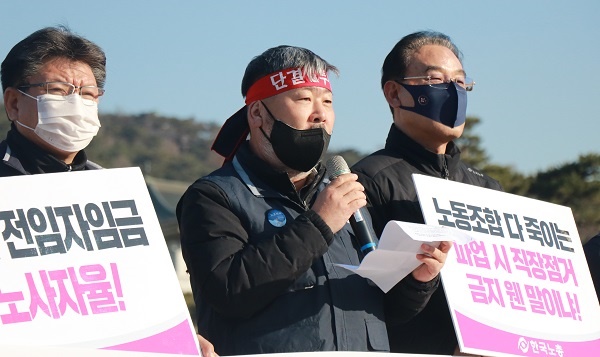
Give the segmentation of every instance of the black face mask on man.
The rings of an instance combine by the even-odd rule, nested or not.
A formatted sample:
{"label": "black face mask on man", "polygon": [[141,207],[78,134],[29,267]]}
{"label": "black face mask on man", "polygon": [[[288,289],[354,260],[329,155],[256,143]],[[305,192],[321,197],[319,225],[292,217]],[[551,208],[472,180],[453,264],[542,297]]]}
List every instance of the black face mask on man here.
{"label": "black face mask on man", "polygon": [[422,85],[411,85],[399,83],[404,87],[413,98],[415,105],[412,107],[400,106],[400,108],[419,114],[437,122],[439,122],[451,128],[462,125],[466,119],[467,93],[465,89],[453,82],[445,84],[448,88],[442,88],[428,84]]}
{"label": "black face mask on man", "polygon": [[262,103],[274,122],[270,137],[266,135],[265,131],[260,127],[262,133],[272,145],[274,152],[281,162],[290,168],[302,172],[308,172],[320,162],[328,147],[330,139],[330,135],[323,127],[304,130],[299,130],[292,127],[275,118],[266,105]]}

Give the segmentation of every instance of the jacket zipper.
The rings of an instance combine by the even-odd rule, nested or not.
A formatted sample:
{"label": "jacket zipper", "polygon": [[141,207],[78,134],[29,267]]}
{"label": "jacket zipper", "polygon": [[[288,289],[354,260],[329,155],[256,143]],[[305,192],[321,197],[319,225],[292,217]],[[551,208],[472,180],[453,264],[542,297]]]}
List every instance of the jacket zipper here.
{"label": "jacket zipper", "polygon": [[449,172],[448,168],[447,161],[446,157],[444,156],[443,160],[442,173],[442,178],[449,180]]}

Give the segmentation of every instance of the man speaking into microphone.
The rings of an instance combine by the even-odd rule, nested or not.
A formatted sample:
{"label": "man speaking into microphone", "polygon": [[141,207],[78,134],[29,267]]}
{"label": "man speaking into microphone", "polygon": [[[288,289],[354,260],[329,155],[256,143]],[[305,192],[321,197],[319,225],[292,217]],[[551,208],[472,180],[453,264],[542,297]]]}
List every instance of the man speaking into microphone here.
{"label": "man speaking into microphone", "polygon": [[[249,62],[242,80],[242,92],[246,105],[225,122],[212,148],[225,158],[224,166],[193,183],[183,195],[177,207],[183,254],[189,273],[197,311],[196,317],[199,332],[210,340],[220,355],[230,355],[316,351],[389,351],[386,323],[407,321],[421,310],[438,284],[438,274],[446,258],[446,252],[431,247],[422,258],[419,279],[410,275],[386,294],[363,278],[334,264],[359,265],[360,249],[348,221],[352,214],[367,204],[364,190],[354,173],[344,173],[331,180],[321,160],[327,149],[334,122],[333,96],[328,74],[338,72],[334,66],[307,49],[290,46],[278,46],[267,50]],[[384,300],[394,302],[384,306]]]}
{"label": "man speaking into microphone", "polygon": [[[375,235],[371,227],[370,223],[366,221],[367,212],[362,210],[364,208],[360,208],[352,214],[349,219],[352,230],[358,244],[359,249],[363,257],[367,254],[375,249],[377,245]],[[341,156],[337,155],[329,159],[326,164],[326,169],[330,180],[333,180],[343,174],[347,174],[351,172],[345,160]]]}

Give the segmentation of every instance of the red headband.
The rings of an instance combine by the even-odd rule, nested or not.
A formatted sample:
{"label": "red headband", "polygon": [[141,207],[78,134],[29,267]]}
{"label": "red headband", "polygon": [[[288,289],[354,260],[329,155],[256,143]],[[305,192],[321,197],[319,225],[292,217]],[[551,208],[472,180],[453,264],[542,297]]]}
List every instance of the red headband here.
{"label": "red headband", "polygon": [[325,88],[331,91],[331,86],[326,72],[313,79],[309,78],[300,68],[290,68],[284,70],[278,71],[265,76],[254,83],[248,90],[245,101],[247,105],[255,101],[264,99],[292,89],[307,87],[320,87]]}
{"label": "red headband", "polygon": [[266,75],[257,81],[249,88],[245,101],[246,105],[233,115],[224,123],[215,140],[211,148],[225,158],[224,164],[231,161],[240,145],[245,141],[249,132],[249,128],[247,120],[247,105],[255,101],[264,99],[292,89],[304,87],[320,87],[325,88],[331,91],[331,86],[326,73],[320,75],[313,80],[304,74],[301,68],[290,68]]}

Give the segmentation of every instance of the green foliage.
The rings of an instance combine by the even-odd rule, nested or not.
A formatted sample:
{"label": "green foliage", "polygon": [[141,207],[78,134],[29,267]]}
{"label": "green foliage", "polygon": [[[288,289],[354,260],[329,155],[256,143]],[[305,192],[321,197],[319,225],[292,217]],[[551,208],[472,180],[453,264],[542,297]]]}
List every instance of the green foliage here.
{"label": "green foliage", "polygon": [[101,119],[102,127],[98,135],[86,150],[90,158],[104,167],[116,167],[139,166],[146,175],[167,179],[191,182],[215,169],[220,165],[210,153],[210,147],[213,139],[220,127],[216,124],[199,122],[192,119],[181,120],[159,116],[153,113],[136,115],[102,114]]}
{"label": "green foliage", "polygon": [[461,137],[456,140],[456,144],[461,148],[461,159],[474,167],[481,169],[488,163],[488,157],[481,145],[481,140],[479,136],[475,134],[473,129],[482,121],[476,117],[467,117],[464,131]]}
{"label": "green foliage", "polygon": [[526,192],[526,196],[570,207],[573,211],[580,235],[583,239],[591,237],[600,231],[600,154],[590,154],[580,156],[578,161],[553,168],[547,171],[538,173],[532,180],[531,188]]}
{"label": "green foliage", "polygon": [[531,184],[532,178],[524,175],[515,171],[511,167],[492,164],[484,164],[481,170],[487,174],[500,182],[505,191],[513,194],[525,196],[528,190],[528,189]]}
{"label": "green foliage", "polygon": [[7,117],[4,107],[3,103],[0,103],[0,139],[4,140],[4,133],[5,133],[9,130],[10,126],[10,122]]}
{"label": "green foliage", "polygon": [[529,176],[525,176],[510,167],[497,165],[490,163],[485,151],[481,146],[481,139],[474,133],[474,129],[480,122],[480,118],[468,117],[462,137],[458,139],[457,143],[461,149],[463,160],[486,173],[500,182],[506,192],[537,199],[569,207],[571,208],[577,225],[579,234],[583,242],[600,231],[600,154],[593,154],[580,156],[578,161],[571,163]]}
{"label": "green foliage", "polygon": [[476,117],[467,117],[464,131],[461,137],[456,140],[456,144],[460,147],[462,160],[499,181],[506,192],[520,195],[524,195],[527,191],[531,183],[531,179],[517,172],[512,168],[508,166],[503,166],[490,163],[489,158],[485,151],[481,146],[481,138],[473,131],[482,121]]}

